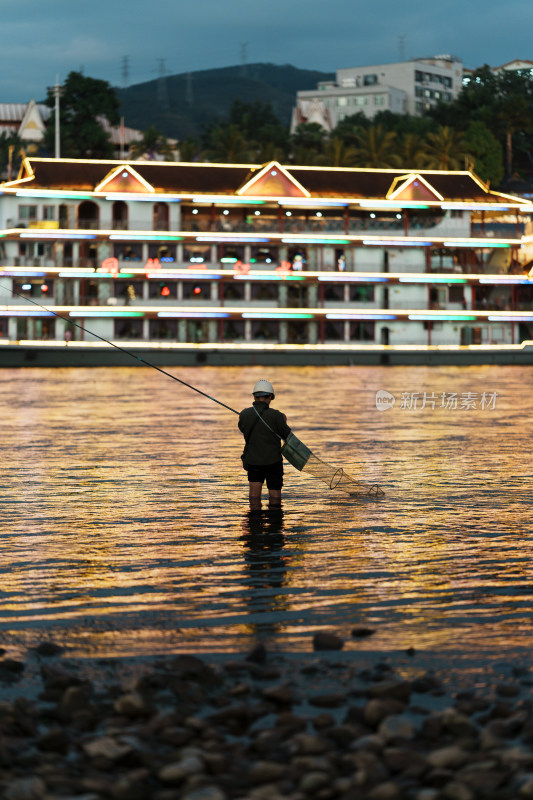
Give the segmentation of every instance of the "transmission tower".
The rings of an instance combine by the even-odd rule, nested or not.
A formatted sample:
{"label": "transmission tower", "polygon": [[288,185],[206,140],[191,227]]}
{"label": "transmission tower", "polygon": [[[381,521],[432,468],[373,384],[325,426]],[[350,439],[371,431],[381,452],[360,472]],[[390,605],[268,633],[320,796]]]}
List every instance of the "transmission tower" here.
{"label": "transmission tower", "polygon": [[194,101],[193,96],[192,73],[188,72],[186,76],[186,103],[191,106],[193,105]]}
{"label": "transmission tower", "polygon": [[241,43],[240,47],[241,67],[241,75],[245,77],[247,76],[247,59],[248,43]]}
{"label": "transmission tower", "polygon": [[129,84],[129,55],[124,55],[121,60],[122,66],[122,78],[123,86],[127,87]]}
{"label": "transmission tower", "polygon": [[160,58],[162,59],[157,59],[158,63],[158,75],[157,94],[159,105],[163,110],[167,110],[169,106],[167,86],[166,77],[167,73],[166,66],[166,59]]}
{"label": "transmission tower", "polygon": [[399,35],[398,38],[398,51],[399,61],[404,61],[405,59],[405,35]]}

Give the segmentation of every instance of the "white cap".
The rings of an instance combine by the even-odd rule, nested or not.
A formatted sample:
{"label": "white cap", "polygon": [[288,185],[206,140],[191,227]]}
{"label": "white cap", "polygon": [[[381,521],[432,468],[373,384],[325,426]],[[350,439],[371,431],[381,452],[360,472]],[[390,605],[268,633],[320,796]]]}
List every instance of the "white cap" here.
{"label": "white cap", "polygon": [[253,395],[272,395],[273,399],[275,397],[273,385],[269,381],[265,380],[259,380],[255,385],[253,389]]}

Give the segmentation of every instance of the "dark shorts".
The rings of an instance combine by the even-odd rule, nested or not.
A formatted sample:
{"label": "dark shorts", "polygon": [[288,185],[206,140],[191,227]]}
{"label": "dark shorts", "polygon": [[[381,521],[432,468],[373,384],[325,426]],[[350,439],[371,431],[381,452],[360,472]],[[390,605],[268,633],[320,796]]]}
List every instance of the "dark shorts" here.
{"label": "dark shorts", "polygon": [[274,490],[281,490],[283,483],[283,461],[282,460],[269,465],[246,465],[249,482],[258,482],[262,484],[266,479],[267,488]]}

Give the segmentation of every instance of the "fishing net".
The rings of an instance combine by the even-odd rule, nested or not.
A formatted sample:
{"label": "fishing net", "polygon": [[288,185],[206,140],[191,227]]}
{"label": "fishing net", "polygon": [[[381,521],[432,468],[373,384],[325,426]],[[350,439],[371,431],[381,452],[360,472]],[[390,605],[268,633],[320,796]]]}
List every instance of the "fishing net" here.
{"label": "fishing net", "polygon": [[296,469],[310,474],[326,483],[330,490],[337,490],[353,496],[381,497],[385,494],[378,484],[372,484],[357,480],[344,471],[343,467],[335,467],[315,456],[307,446],[291,433],[287,439],[281,450],[283,455]]}

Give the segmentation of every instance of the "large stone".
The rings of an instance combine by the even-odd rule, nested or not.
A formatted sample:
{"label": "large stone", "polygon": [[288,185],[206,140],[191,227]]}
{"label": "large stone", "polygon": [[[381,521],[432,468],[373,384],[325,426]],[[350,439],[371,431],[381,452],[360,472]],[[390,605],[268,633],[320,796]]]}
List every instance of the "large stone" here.
{"label": "large stone", "polygon": [[475,795],[469,787],[458,781],[452,781],[444,786],[441,793],[443,800],[474,800]]}
{"label": "large stone", "polygon": [[340,707],[346,703],[348,696],[345,692],[332,692],[327,694],[318,694],[309,696],[308,700],[310,704],[317,707],[330,708]]}
{"label": "large stone", "polygon": [[378,731],[379,735],[388,741],[395,740],[408,740],[413,738],[416,732],[416,727],[411,719],[406,715],[391,715],[384,719],[379,726]]}
{"label": "large stone", "polygon": [[302,776],[299,783],[299,790],[307,794],[314,794],[320,790],[328,787],[331,783],[331,777],[327,772],[317,771],[311,771]]}
{"label": "large stone", "polygon": [[412,687],[410,682],[402,680],[386,679],[377,682],[370,686],[367,693],[369,697],[379,699],[394,699],[406,703],[409,699]]}
{"label": "large stone", "polygon": [[322,631],[315,634],[313,638],[313,647],[315,651],[326,650],[339,650],[343,648],[344,644],[343,640],[335,633]]}
{"label": "large stone", "polygon": [[312,734],[300,733],[292,737],[289,741],[289,749],[294,753],[305,755],[312,755],[324,753],[328,748],[328,743],[322,738]]}
{"label": "large stone", "polygon": [[90,698],[88,692],[83,688],[79,686],[69,686],[63,693],[59,705],[59,709],[61,713],[69,716],[74,714],[79,711],[86,710],[90,704]]}
{"label": "large stone", "polygon": [[168,764],[161,768],[158,774],[159,779],[164,783],[174,785],[182,783],[187,778],[192,775],[204,772],[204,765],[202,760],[196,756],[189,756],[178,761]]}
{"label": "large stone", "polygon": [[404,710],[405,706],[397,701],[389,699],[372,699],[365,705],[363,713],[364,722],[373,728],[377,728],[385,718],[394,714],[399,714]]}
{"label": "large stone", "polygon": [[111,737],[103,737],[84,743],[82,747],[87,756],[93,759],[104,759],[113,762],[118,761],[133,752],[133,747],[129,744],[118,741]]}
{"label": "large stone", "polygon": [[384,782],[377,785],[368,792],[366,796],[367,800],[400,800],[401,796],[401,790],[395,783],[389,782]]}
{"label": "large stone", "polygon": [[121,715],[132,718],[146,716],[150,714],[150,708],[141,694],[137,692],[129,692],[119,697],[114,704],[115,711]]}
{"label": "large stone", "polygon": [[39,777],[31,776],[32,777],[20,778],[15,780],[8,784],[3,793],[3,800],[40,800],[45,796],[46,790],[46,786],[43,780]]}
{"label": "large stone", "polygon": [[226,794],[217,786],[211,785],[200,787],[189,791],[185,791],[180,800],[226,800]]}
{"label": "large stone", "polygon": [[291,688],[287,684],[268,687],[263,690],[262,694],[265,699],[270,700],[281,705],[291,705],[294,701],[294,694]]}
{"label": "large stone", "polygon": [[286,767],[283,765],[276,762],[266,761],[259,761],[251,765],[248,774],[248,781],[253,784],[258,784],[274,782],[278,780],[286,774]]}
{"label": "large stone", "polygon": [[458,737],[475,737],[478,733],[478,729],[474,723],[469,718],[452,708],[448,708],[443,711],[441,716],[444,729]]}
{"label": "large stone", "polygon": [[468,759],[468,753],[458,746],[453,745],[441,748],[431,751],[427,757],[428,764],[432,767],[439,769],[457,768],[465,764]]}

